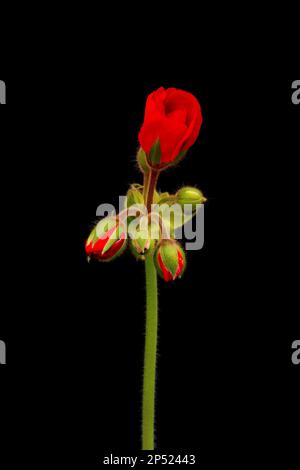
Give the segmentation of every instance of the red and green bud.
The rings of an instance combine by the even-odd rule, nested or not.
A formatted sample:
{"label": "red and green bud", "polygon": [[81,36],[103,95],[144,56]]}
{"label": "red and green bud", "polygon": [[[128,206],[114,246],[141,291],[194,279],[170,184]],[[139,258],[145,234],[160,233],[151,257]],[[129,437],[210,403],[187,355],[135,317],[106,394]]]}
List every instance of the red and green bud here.
{"label": "red and green bud", "polygon": [[202,192],[196,188],[192,187],[183,187],[177,192],[176,197],[176,202],[181,205],[183,206],[187,204],[191,204],[193,208],[194,211],[197,207],[197,205],[204,204],[207,200],[204,196]]}
{"label": "red and green bud", "polygon": [[125,227],[116,218],[108,217],[99,222],[92,231],[86,242],[85,247],[86,252],[89,257],[101,261],[110,261],[122,253],[125,249],[127,240]]}
{"label": "red and green bud", "polygon": [[181,277],[185,269],[186,265],[186,259],[184,251],[180,244],[174,240],[163,240],[159,245],[156,250],[154,256],[154,261],[159,275],[167,282],[172,281],[176,279]]}

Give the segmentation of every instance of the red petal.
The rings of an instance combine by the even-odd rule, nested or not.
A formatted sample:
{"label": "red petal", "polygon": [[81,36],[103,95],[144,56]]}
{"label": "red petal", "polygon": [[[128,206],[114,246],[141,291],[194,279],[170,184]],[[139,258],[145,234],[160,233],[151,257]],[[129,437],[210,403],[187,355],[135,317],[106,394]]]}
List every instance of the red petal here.
{"label": "red petal", "polygon": [[180,250],[178,250],[178,268],[176,272],[175,277],[176,278],[182,273],[184,266],[184,260],[182,254]]}
{"label": "red petal", "polygon": [[186,127],[187,129],[185,134],[179,143],[176,149],[174,159],[182,150],[187,150],[193,145],[197,138],[199,134],[201,126],[203,121],[201,109],[200,105],[198,101],[191,93],[173,88],[167,89],[167,97],[165,101],[165,105],[169,112],[180,109],[184,109],[187,113],[186,118]]}
{"label": "red petal", "polygon": [[160,163],[168,163],[174,160],[174,149],[178,148],[178,143],[182,141],[186,133],[186,127],[182,122],[175,120],[169,119],[166,117],[160,117],[152,121],[149,121],[142,126],[139,135],[139,142],[146,153],[149,153],[155,142],[159,137],[162,155]]}
{"label": "red petal", "polygon": [[117,252],[121,249],[125,242],[125,237],[118,239],[111,247],[108,251],[103,254],[99,254],[97,257],[98,259],[105,260],[112,258]]}
{"label": "red petal", "polygon": [[93,244],[92,250],[92,254],[96,257],[98,258],[102,256],[102,251],[104,248],[109,239],[115,230],[116,227],[114,225],[113,227],[100,237],[94,245]]}
{"label": "red petal", "polygon": [[107,237],[102,236],[102,237],[98,239],[98,240],[94,245],[92,249],[92,254],[96,256],[102,255],[101,254],[103,249],[108,240]]}
{"label": "red petal", "polygon": [[87,255],[90,256],[92,253],[92,251],[93,245],[91,241],[88,245],[86,240],[85,246],[85,250]]}
{"label": "red petal", "polygon": [[159,252],[158,254],[158,262],[161,270],[163,274],[163,277],[166,282],[172,281],[173,279],[172,273],[169,271],[167,269],[164,264],[161,256]]}
{"label": "red petal", "polygon": [[100,237],[96,243],[91,247],[91,243],[88,247],[89,251],[88,254],[93,255],[96,259],[100,260],[104,260],[109,259],[115,255],[123,246],[126,240],[126,236],[125,231],[122,231],[120,238],[116,239],[116,240],[110,248],[110,249],[103,254],[102,252],[106,244],[115,231],[117,226],[113,226],[113,227]]}

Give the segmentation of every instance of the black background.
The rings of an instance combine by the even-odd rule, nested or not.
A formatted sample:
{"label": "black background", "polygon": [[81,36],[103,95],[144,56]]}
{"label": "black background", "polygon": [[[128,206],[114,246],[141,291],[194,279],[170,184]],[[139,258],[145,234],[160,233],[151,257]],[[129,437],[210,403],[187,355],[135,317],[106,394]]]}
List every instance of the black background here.
{"label": "black background", "polygon": [[1,386],[5,435],[3,448],[8,450],[11,443],[17,451],[9,455],[11,463],[21,455],[23,461],[56,461],[68,463],[79,460],[91,469],[101,454],[113,452],[133,453],[140,448],[142,371],[145,310],[144,269],[128,252],[111,264],[88,264],[85,259],[84,242],[94,221],[97,206],[103,202],[117,204],[119,195],[124,195],[130,183],[142,181],[134,159],[147,94],[160,86],[173,86],[191,91],[202,104],[204,123],[198,140],[180,166],[162,174],[158,186],[161,190],[175,191],[182,185],[197,185],[209,199],[205,209],[205,244],[201,252],[188,252],[188,267],[183,279],[171,285],[159,282],[159,340],[156,418],[157,447],[159,451],[196,451],[203,462],[243,462],[238,455],[241,450],[244,459],[271,459],[292,454],[296,448],[300,367],[291,364],[291,344],[299,335],[296,274],[297,268],[296,228],[297,170],[299,108],[291,103],[291,80],[237,76],[227,76],[217,80],[198,73],[181,79],[176,75],[158,75],[154,79],[139,73],[122,75],[86,68],[85,72],[60,74],[59,79],[41,74],[23,80],[6,78],[8,103],[1,111],[2,149],[3,279],[3,302],[0,336],[7,343],[7,365],[1,368]]}

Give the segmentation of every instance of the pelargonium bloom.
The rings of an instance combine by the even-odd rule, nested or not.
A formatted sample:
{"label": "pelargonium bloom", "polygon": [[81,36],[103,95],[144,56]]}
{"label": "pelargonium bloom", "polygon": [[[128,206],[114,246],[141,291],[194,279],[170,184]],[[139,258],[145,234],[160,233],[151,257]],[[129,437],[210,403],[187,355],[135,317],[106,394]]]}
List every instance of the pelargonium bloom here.
{"label": "pelargonium bloom", "polygon": [[200,105],[198,101],[191,93],[174,88],[165,89],[162,87],[150,94],[147,99],[144,118],[144,122],[139,133],[139,142],[147,157],[148,163],[152,168],[162,169],[175,163],[181,159],[189,148],[194,144],[199,134],[203,119]]}

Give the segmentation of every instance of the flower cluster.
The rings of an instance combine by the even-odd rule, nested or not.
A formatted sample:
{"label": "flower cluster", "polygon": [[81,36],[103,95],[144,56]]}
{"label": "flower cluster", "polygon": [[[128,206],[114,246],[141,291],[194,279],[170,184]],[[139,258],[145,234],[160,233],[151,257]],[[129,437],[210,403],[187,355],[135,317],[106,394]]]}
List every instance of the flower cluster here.
{"label": "flower cluster", "polygon": [[[160,172],[180,162],[198,137],[202,123],[202,115],[200,105],[195,97],[190,93],[172,88],[167,89],[161,88],[148,96],[145,112],[144,121],[139,134],[140,147],[137,154],[137,161],[144,178],[143,185],[133,184],[129,189],[127,195],[127,208],[116,217],[107,217],[99,221],[92,231],[86,242],[85,249],[89,259],[94,259],[100,261],[109,261],[120,255],[129,243],[132,254],[138,259],[145,260],[147,256],[152,256],[158,273],[167,283],[181,277],[185,269],[186,261],[184,250],[180,244],[174,237],[174,227],[169,223],[167,232],[164,217],[158,209],[164,204],[171,207],[175,204],[184,207],[187,203],[192,209],[192,216],[206,200],[201,191],[196,188],[183,187],[174,195],[165,192],[160,194],[156,189],[156,184]],[[129,222],[133,222],[135,230],[130,229]]]}

